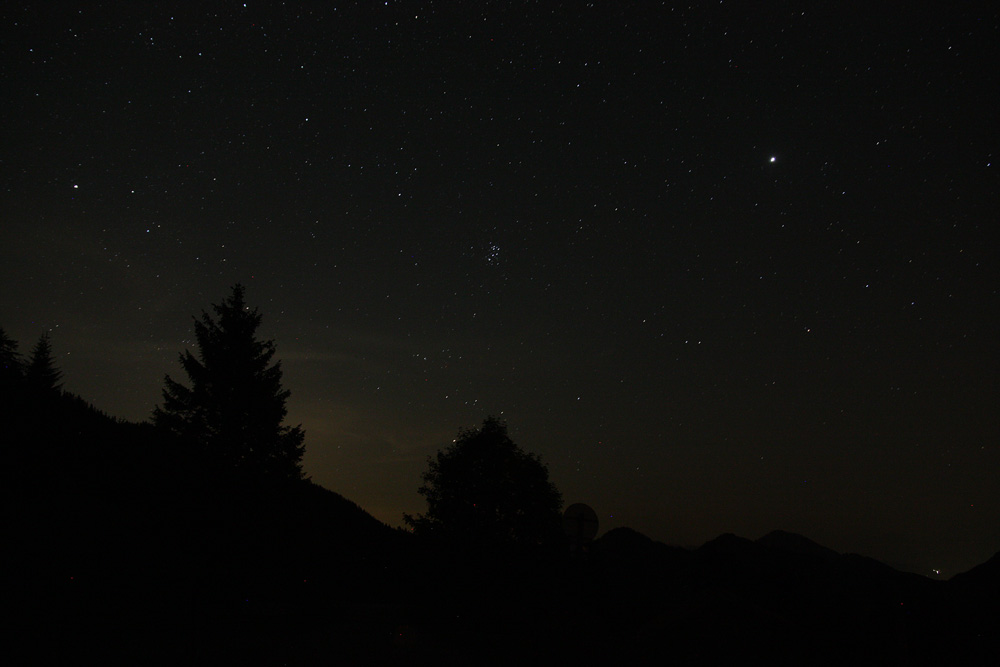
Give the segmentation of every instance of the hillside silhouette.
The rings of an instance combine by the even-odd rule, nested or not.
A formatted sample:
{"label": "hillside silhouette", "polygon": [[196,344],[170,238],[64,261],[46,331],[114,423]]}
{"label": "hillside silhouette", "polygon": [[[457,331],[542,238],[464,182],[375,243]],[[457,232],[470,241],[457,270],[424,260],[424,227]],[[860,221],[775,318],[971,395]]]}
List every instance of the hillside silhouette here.
{"label": "hillside silhouette", "polygon": [[462,552],[381,523],[351,501],[306,479],[270,480],[199,459],[181,439],[152,425],[117,420],[55,385],[31,388],[13,375],[3,384],[3,518],[7,544],[2,589],[6,607],[16,614],[13,637],[39,663],[70,657],[78,661],[144,664],[468,664],[590,664],[613,661],[623,664],[709,664],[754,658],[773,664],[990,664],[999,654],[1000,555],[946,582],[901,572],[865,556],[839,553],[793,533],[774,531],[754,541],[727,533],[693,550],[667,545],[627,528],[613,529],[579,550],[556,540],[533,549]]}

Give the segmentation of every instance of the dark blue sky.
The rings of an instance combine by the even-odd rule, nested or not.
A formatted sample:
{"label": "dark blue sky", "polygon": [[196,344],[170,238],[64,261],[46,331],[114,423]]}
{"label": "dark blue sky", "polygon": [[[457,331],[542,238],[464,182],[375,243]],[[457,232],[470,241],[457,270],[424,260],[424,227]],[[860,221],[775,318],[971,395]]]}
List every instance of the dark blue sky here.
{"label": "dark blue sky", "polygon": [[805,3],[658,5],[651,3],[388,3],[297,8],[274,3],[167,9],[138,4],[6,5],[2,12],[0,208],[4,232],[0,325],[26,349],[48,330],[68,387],[115,416],[145,420],[158,400],[164,374],[181,375],[176,355],[192,344],[191,318],[243,282],[283,360],[292,420],[307,429],[306,472],[392,525],[423,506],[416,492],[427,456],[491,413],[506,417],[515,441],[544,458],[566,501],[591,503],[605,528],[626,524],[670,544],[695,545],[728,530],[753,538],[777,528],[799,532],[840,551],[858,551],[925,574],[965,570],[1000,550],[996,251],[997,146],[993,106],[1000,18],[993,13],[856,11]]}

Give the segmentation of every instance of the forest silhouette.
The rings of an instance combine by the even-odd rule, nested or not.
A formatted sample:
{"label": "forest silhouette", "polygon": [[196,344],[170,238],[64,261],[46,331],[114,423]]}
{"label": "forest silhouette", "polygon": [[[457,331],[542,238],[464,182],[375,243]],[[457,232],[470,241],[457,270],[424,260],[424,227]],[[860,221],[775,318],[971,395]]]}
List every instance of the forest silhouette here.
{"label": "forest silhouette", "polygon": [[387,664],[404,661],[419,664],[595,664],[612,660],[624,664],[708,664],[753,658],[773,664],[991,664],[1000,654],[1000,556],[945,582],[901,572],[863,556],[837,553],[798,535],[776,531],[756,541],[726,534],[694,550],[669,546],[622,527],[580,546],[558,529],[562,500],[541,460],[511,442],[504,424],[488,416],[480,428],[460,431],[454,443],[430,459],[419,492],[428,502],[428,511],[405,521],[413,530],[391,529],[346,498],[303,477],[304,430],[284,424],[286,391],[274,342],[256,338],[261,315],[249,306],[239,285],[221,303],[194,320],[198,351],[180,353],[187,384],[169,377],[150,422],[135,423],[109,416],[63,388],[53,349],[59,343],[43,334],[27,355],[0,329],[0,402],[3,420],[4,601],[16,617],[14,640],[39,665],[56,657],[89,663],[174,664]]}

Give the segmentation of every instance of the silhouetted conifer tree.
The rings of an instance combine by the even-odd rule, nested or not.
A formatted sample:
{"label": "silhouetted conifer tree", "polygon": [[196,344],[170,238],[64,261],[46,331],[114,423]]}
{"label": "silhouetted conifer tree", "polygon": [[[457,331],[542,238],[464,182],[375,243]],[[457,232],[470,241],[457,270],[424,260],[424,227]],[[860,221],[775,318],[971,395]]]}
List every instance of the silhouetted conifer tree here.
{"label": "silhouetted conifer tree", "polygon": [[428,511],[417,518],[404,514],[404,521],[419,534],[439,537],[450,543],[461,544],[477,549],[513,545],[530,546],[549,541],[561,533],[561,494],[549,480],[547,468],[536,455],[524,452],[509,438],[505,424],[492,417],[485,420],[481,428],[461,431],[452,446],[428,460],[429,470],[423,474],[424,485],[417,491],[427,499]]}
{"label": "silhouetted conifer tree", "polygon": [[39,339],[32,351],[25,370],[25,378],[30,388],[44,392],[58,392],[62,386],[61,382],[62,372],[57,369],[52,357],[52,351],[49,337],[46,332]]}
{"label": "silhouetted conifer tree", "polygon": [[7,387],[13,384],[22,377],[23,370],[23,366],[20,354],[18,351],[18,343],[7,336],[4,330],[0,327],[0,383]]}
{"label": "silhouetted conifer tree", "polygon": [[162,406],[155,407],[153,417],[156,425],[201,447],[208,458],[228,467],[271,478],[298,479],[302,478],[301,461],[304,451],[304,433],[300,426],[290,427],[281,425],[287,413],[286,400],[291,393],[281,387],[282,372],[280,362],[270,363],[276,351],[274,342],[257,340],[256,333],[262,319],[256,308],[250,309],[245,303],[243,286],[237,285],[232,288],[232,294],[219,305],[212,305],[217,320],[205,313],[193,323],[199,352],[197,357],[186,350],[180,357],[180,364],[190,380],[190,388],[166,376]]}

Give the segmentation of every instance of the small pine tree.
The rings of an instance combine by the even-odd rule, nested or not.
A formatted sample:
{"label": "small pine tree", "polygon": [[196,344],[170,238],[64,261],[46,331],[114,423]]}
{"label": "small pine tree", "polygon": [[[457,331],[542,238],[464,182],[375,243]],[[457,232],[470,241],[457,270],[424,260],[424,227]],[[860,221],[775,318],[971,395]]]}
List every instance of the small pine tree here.
{"label": "small pine tree", "polygon": [[21,356],[18,350],[18,343],[7,336],[4,330],[0,327],[0,377],[5,382],[12,382],[21,377],[23,372]]}
{"label": "small pine tree", "polygon": [[199,352],[197,357],[187,350],[180,357],[180,364],[190,380],[190,388],[166,376],[163,392],[163,405],[154,407],[153,420],[157,426],[194,444],[222,466],[273,479],[302,479],[301,459],[304,453],[304,433],[300,426],[289,427],[282,424],[287,413],[286,402],[290,392],[281,387],[282,372],[280,361],[270,364],[276,350],[273,340],[260,341],[255,336],[262,319],[256,308],[250,309],[245,303],[243,286],[236,285],[227,299],[213,307],[217,320],[205,313],[193,323]]}
{"label": "small pine tree", "polygon": [[33,349],[25,369],[24,376],[28,386],[37,391],[44,392],[60,392],[62,385],[61,381],[62,372],[56,368],[52,355],[52,350],[49,337],[46,332],[40,338]]}
{"label": "small pine tree", "polygon": [[0,410],[12,409],[11,416],[15,415],[16,409],[12,407],[11,400],[23,389],[23,362],[18,349],[18,343],[7,336],[5,331],[0,327]]}

